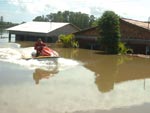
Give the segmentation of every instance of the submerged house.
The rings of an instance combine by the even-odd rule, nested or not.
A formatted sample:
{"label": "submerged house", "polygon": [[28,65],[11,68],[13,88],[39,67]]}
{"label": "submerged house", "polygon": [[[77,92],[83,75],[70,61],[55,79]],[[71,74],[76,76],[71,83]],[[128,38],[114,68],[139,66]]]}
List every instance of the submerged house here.
{"label": "submerged house", "polygon": [[133,49],[134,53],[150,54],[150,30],[149,25],[150,23],[148,22],[139,21],[130,19],[129,19],[124,18],[120,19],[120,24],[121,36],[121,40],[126,43],[126,45]]}
{"label": "submerged house", "polygon": [[39,38],[40,38],[44,41],[46,42],[50,42],[52,43],[57,41],[58,40],[58,36],[61,34],[66,34],[64,35],[79,31],[80,29],[74,25],[69,23],[52,22],[38,22],[32,21],[34,22],[29,22],[18,25],[7,29],[5,29],[9,31],[9,41],[11,41],[11,35],[15,33],[16,41],[35,41]]}
{"label": "submerged house", "polygon": [[99,35],[98,31],[98,27],[91,27],[93,28],[89,28],[79,31],[80,32],[76,32],[74,33],[75,37],[79,44],[80,48],[93,49],[94,49],[98,48],[98,44],[99,45],[97,41]]}
{"label": "submerged house", "polygon": [[[120,19],[120,23],[121,41],[123,42],[129,47],[132,49],[133,49],[134,53],[150,54],[150,23],[148,22],[139,21],[130,19],[122,18]],[[76,38],[76,40],[78,40],[80,47],[83,48],[93,49],[101,47],[98,44],[97,38],[101,36],[100,35],[98,30],[98,26],[97,26],[95,27],[94,27],[82,30],[78,32],[74,33]]]}

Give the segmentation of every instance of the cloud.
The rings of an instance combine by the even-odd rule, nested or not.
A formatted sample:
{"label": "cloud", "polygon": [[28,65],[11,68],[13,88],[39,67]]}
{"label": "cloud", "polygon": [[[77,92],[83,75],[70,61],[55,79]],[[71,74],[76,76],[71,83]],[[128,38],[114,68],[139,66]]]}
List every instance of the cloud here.
{"label": "cloud", "polygon": [[38,14],[43,12],[44,13],[47,11],[52,11],[65,9],[63,8],[66,7],[64,8],[68,7],[68,5],[62,1],[60,0],[9,0],[8,2],[11,4],[16,6],[20,8],[21,11],[25,11],[30,13],[33,14]]}
{"label": "cloud", "polygon": [[[88,0],[63,0],[65,1],[61,0],[9,0],[9,3],[16,6],[20,8],[21,11],[26,11],[32,14],[44,13],[48,11],[50,12],[51,10],[51,12],[62,11],[67,10],[74,11],[78,11],[86,13],[90,13],[91,2]],[[94,3],[92,6],[93,7]]]}
{"label": "cloud", "polygon": [[9,3],[13,5],[18,7],[20,10],[20,12],[28,12],[29,14],[38,15],[43,15],[59,11],[63,11],[67,10],[76,12],[80,12],[78,11],[85,13],[99,17],[105,10],[110,10],[115,11],[118,15],[122,16],[126,16],[135,18],[147,18],[149,15],[149,7],[150,1],[148,0],[91,0],[93,1],[89,0],[8,0]]}

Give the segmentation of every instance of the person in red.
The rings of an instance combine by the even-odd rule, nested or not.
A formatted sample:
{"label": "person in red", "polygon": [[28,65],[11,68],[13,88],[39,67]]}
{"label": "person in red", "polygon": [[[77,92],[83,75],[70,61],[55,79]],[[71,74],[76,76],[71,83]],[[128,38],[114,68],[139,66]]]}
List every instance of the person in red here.
{"label": "person in red", "polygon": [[41,39],[40,37],[35,44],[34,47],[34,48],[36,51],[36,57],[40,55],[44,46],[46,46],[46,45]]}

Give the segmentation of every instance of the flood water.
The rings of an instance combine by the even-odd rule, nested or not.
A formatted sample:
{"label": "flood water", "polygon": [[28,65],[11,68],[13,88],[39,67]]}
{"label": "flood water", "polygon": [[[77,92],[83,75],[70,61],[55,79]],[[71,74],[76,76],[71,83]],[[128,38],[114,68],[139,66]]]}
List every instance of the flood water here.
{"label": "flood water", "polygon": [[30,47],[21,46],[21,49],[18,44],[10,43],[0,43],[0,109],[1,113],[68,113],[150,113],[150,59],[147,59],[129,56],[117,55],[106,55],[102,54],[98,51],[82,49],[53,48],[60,54],[61,58],[56,59],[36,60],[23,60],[23,56],[29,57],[33,49],[28,42],[21,45],[27,45]]}

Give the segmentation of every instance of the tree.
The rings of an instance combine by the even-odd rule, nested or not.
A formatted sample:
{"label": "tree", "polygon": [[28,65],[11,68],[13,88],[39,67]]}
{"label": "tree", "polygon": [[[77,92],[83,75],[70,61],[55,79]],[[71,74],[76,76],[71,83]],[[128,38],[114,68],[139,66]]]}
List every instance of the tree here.
{"label": "tree", "polygon": [[89,18],[89,25],[92,26],[93,26],[94,22],[95,22],[95,18],[94,15],[91,15]]}
{"label": "tree", "polygon": [[99,20],[98,25],[99,26],[99,30],[101,41],[100,40],[102,47],[103,47],[105,52],[109,54],[118,54],[119,52],[119,44],[121,35],[120,32],[120,27],[119,16],[112,11],[105,11],[102,16]]}
{"label": "tree", "polygon": [[34,21],[39,21],[48,22],[49,21],[48,18],[44,17],[44,15],[40,16],[38,16],[34,19],[32,20]]}
{"label": "tree", "polygon": [[41,15],[43,16],[38,16],[34,19],[32,20],[35,21],[44,21],[59,22],[67,22],[73,24],[82,29],[85,28],[91,27],[94,21],[95,21],[95,17],[92,15],[90,16],[87,14],[79,12],[65,11],[63,12],[59,11],[56,13],[50,13],[45,16]]}

